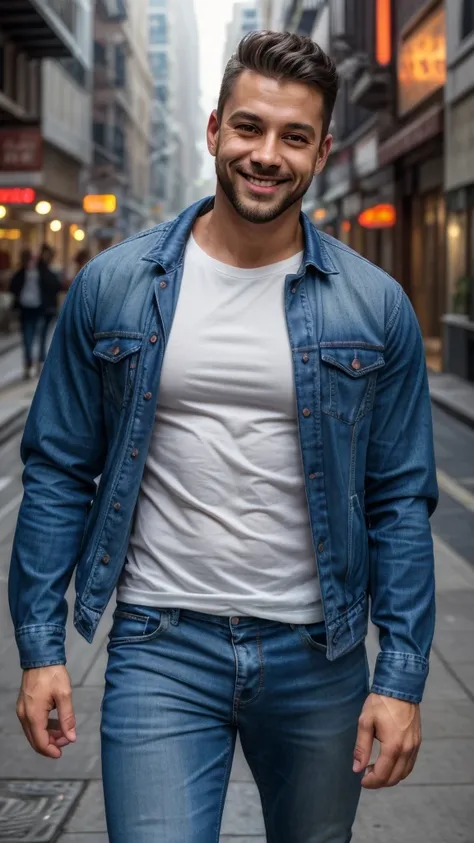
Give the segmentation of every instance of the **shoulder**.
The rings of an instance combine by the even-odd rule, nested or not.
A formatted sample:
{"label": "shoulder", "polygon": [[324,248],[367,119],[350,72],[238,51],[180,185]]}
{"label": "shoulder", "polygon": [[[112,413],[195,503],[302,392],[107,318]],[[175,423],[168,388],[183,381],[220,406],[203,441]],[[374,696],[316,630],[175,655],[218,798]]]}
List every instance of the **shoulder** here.
{"label": "shoulder", "polygon": [[401,286],[393,277],[361,255],[335,238],[321,231],[320,237],[325,249],[338,273],[338,282],[344,286],[351,297],[358,299],[362,299],[369,309],[373,306],[378,309],[383,304],[386,326],[395,316],[406,296]]}
{"label": "shoulder", "polygon": [[165,236],[171,224],[166,222],[132,236],[108,248],[89,261],[85,268],[85,275],[89,283],[99,279],[105,275],[109,276],[118,270],[122,271],[147,254],[152,248],[157,246]]}
{"label": "shoulder", "polygon": [[108,307],[111,302],[115,308],[119,307],[138,285],[143,284],[147,280],[149,273],[144,272],[147,262],[140,262],[151,250],[156,248],[165,236],[170,226],[168,222],[141,232],[105,250],[88,262],[81,272],[82,286],[83,295],[90,311],[94,312],[99,305],[102,310]]}

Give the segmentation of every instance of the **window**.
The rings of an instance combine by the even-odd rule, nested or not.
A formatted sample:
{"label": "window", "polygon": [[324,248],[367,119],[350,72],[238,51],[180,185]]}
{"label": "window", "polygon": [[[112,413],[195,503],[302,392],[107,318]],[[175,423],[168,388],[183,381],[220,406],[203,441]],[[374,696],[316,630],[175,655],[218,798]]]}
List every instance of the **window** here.
{"label": "window", "polygon": [[257,17],[257,10],[255,9],[248,8],[243,10],[243,15],[244,19],[255,21]]}
{"label": "window", "polygon": [[167,76],[168,66],[168,58],[166,52],[159,52],[150,54],[150,67],[154,80],[159,79]]}
{"label": "window", "polygon": [[155,99],[164,105],[166,105],[168,101],[168,86],[163,84],[155,85],[154,91],[154,95]]}
{"label": "window", "polygon": [[120,88],[124,88],[126,84],[126,52],[123,44],[116,45],[115,56],[115,84]]}
{"label": "window", "polygon": [[149,4],[150,8],[166,8],[167,4],[167,0],[149,0]]}
{"label": "window", "polygon": [[151,44],[163,44],[167,43],[167,17],[165,13],[150,15],[149,24],[149,38]]}
{"label": "window", "polygon": [[474,32],[474,0],[463,0],[462,6],[461,29],[461,40],[463,40]]}

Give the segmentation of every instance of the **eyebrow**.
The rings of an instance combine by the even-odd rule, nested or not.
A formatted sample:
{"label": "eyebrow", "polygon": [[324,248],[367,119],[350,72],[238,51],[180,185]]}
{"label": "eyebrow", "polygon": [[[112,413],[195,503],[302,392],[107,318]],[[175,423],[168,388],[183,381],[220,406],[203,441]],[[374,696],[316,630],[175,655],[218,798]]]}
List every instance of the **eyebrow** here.
{"label": "eyebrow", "polygon": [[[264,121],[257,114],[243,110],[239,110],[230,115],[230,120],[242,119],[261,124]],[[290,122],[285,125],[285,129],[289,129],[303,131],[314,137],[315,135],[315,130],[311,124],[296,122]]]}

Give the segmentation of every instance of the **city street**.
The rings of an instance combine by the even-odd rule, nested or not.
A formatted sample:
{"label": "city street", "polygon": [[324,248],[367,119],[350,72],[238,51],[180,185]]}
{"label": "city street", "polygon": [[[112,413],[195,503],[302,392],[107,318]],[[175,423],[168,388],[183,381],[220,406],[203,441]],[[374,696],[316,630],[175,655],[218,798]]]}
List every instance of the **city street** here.
{"label": "city street", "polygon": [[[358,843],[417,843],[421,837],[432,843],[474,843],[474,832],[474,628],[474,431],[435,407],[436,444],[441,492],[441,504],[433,519],[438,575],[438,622],[429,683],[423,708],[424,742],[414,775],[405,783],[394,790],[363,794],[354,839]],[[65,752],[62,761],[52,762],[35,755],[27,744],[15,717],[15,701],[21,676],[7,606],[6,582],[11,543],[21,494],[20,436],[18,432],[0,446],[0,727],[0,770],[1,840],[54,841],[61,843],[103,843],[107,840],[101,793],[99,735],[100,706],[106,657],[106,639],[112,611],[110,606],[92,646],[85,643],[71,627],[68,638],[68,666],[72,677],[78,726],[78,744]],[[263,824],[257,791],[243,757],[238,750],[228,795],[221,841],[265,843]],[[3,389],[0,394],[0,421],[16,407],[19,413],[27,407],[35,386],[31,383]],[[0,380],[14,363],[21,363],[18,350],[0,358]],[[370,641],[370,658],[374,661],[376,646],[373,634]]]}

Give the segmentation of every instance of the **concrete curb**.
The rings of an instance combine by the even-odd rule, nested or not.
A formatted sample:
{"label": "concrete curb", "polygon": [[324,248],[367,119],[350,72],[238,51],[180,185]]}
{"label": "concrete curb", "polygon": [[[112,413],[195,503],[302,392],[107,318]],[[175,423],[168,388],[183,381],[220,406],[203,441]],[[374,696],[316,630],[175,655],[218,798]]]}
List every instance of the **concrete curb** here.
{"label": "concrete curb", "polygon": [[457,402],[450,399],[444,392],[438,391],[435,389],[430,389],[430,394],[432,402],[441,409],[456,419],[472,429],[474,429],[474,406],[471,412]]}

